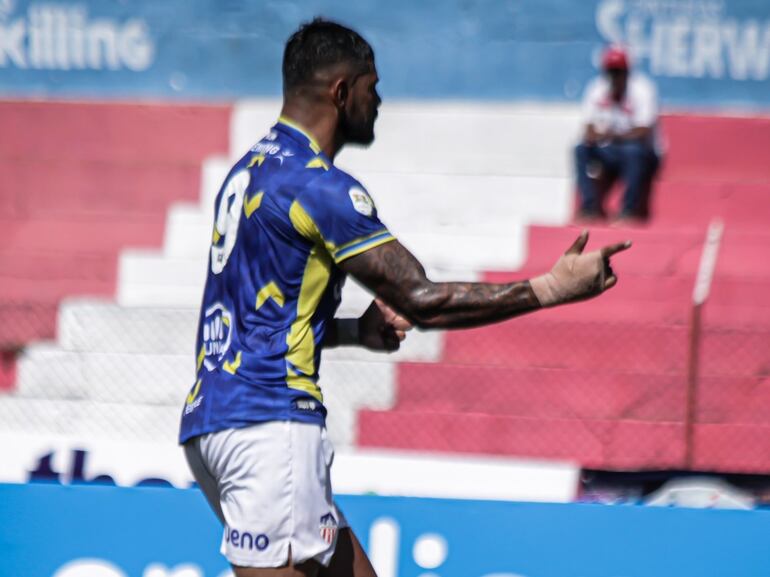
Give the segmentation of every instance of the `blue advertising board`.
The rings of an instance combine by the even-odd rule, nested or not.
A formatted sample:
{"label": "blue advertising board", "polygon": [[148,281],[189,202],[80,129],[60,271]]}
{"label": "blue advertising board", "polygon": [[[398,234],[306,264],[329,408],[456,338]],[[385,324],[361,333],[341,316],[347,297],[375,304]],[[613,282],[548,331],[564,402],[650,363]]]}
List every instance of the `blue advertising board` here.
{"label": "blue advertising board", "polygon": [[[770,572],[770,548],[766,545],[770,530],[770,512],[696,510],[574,504],[547,504],[360,496],[342,496],[337,500],[374,561],[380,577],[766,577]],[[226,577],[230,570],[218,551],[221,529],[197,489],[135,488],[32,484],[0,486],[0,577]]]}
{"label": "blue advertising board", "polygon": [[587,81],[595,74],[598,51],[609,42],[629,45],[637,67],[657,80],[663,103],[673,105],[769,107],[770,99],[770,6],[766,0],[483,0],[391,0],[386,4],[370,0],[290,0],[279,2],[220,0],[134,0],[130,2],[94,0],[0,0],[0,95],[112,98],[226,99],[280,95],[280,64],[284,42],[300,23],[318,15],[337,19],[360,30],[375,48],[383,95],[388,98],[432,98],[559,101],[577,101]]}

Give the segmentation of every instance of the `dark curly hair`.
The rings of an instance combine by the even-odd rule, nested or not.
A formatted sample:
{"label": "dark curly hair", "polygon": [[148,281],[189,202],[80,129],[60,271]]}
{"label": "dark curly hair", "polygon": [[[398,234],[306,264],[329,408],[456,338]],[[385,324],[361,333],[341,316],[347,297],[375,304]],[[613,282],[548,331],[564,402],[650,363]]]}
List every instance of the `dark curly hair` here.
{"label": "dark curly hair", "polygon": [[310,22],[302,25],[288,40],[285,48],[282,69],[284,92],[288,94],[296,89],[311,83],[317,71],[342,63],[348,63],[365,69],[374,61],[374,53],[368,42],[356,32],[335,22],[318,17]]}

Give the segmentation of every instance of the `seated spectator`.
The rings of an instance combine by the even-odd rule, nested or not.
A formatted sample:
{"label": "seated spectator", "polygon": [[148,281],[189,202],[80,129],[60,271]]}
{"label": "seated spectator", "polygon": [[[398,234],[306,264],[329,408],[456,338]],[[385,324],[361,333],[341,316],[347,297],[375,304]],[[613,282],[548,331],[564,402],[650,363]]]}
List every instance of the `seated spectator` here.
{"label": "seated spectator", "polygon": [[585,126],[582,142],[575,149],[578,188],[580,197],[579,219],[605,218],[604,196],[617,178],[626,183],[622,206],[617,218],[625,221],[646,220],[649,215],[649,197],[652,179],[659,165],[659,156],[656,143],[656,128],[658,111],[656,89],[652,82],[643,75],[630,73],[629,57],[621,47],[610,47],[603,52],[602,61],[603,74],[590,82],[586,89],[583,101],[583,111]]}

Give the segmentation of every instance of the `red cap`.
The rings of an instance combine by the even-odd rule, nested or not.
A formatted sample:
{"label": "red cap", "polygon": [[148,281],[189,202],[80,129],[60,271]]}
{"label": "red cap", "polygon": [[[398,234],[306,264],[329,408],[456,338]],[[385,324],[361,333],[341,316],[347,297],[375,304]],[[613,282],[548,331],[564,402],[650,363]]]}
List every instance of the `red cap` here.
{"label": "red cap", "polygon": [[616,46],[610,46],[604,51],[602,58],[602,68],[605,70],[629,70],[629,61],[627,53],[622,47]]}

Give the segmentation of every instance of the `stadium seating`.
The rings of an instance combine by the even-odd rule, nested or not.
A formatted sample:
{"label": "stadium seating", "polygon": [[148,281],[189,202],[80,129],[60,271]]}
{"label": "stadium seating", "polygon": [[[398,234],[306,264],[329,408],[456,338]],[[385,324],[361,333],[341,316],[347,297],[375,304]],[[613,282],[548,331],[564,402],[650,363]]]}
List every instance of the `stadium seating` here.
{"label": "stadium seating", "polygon": [[[769,236],[765,228],[770,219],[768,166],[760,152],[770,139],[770,123],[763,119],[668,116],[663,122],[669,145],[664,171],[654,196],[654,221],[648,228],[628,230],[601,228],[593,230],[592,247],[632,236],[636,246],[613,265],[622,280],[619,288],[595,301],[548,311],[488,328],[447,334],[440,363],[432,365],[405,365],[398,373],[397,405],[389,412],[364,411],[359,420],[359,443],[368,446],[411,447],[427,450],[496,453],[575,459],[584,466],[614,469],[682,468],[688,466],[705,470],[764,472],[770,470],[767,452],[768,398],[766,376],[770,363],[770,307],[762,297],[770,286]],[[710,299],[705,307],[692,463],[685,462],[685,428],[689,323],[694,282],[707,224],[717,216],[726,226]],[[542,273],[578,233],[574,228],[530,227],[527,261],[519,271],[487,272],[484,278],[497,283]]]}
{"label": "stadium seating", "polygon": [[118,252],[127,246],[157,246],[162,239],[166,211],[172,202],[198,198],[200,162],[211,154],[227,152],[229,107],[5,101],[0,103],[0,124],[8,138],[0,139],[0,212],[6,241],[0,255],[0,349],[9,349],[37,338],[54,337],[56,308],[61,298],[79,294],[112,297],[116,289]]}
{"label": "stadium seating", "polygon": [[[634,230],[594,227],[590,247],[631,237],[636,245],[615,263],[622,285],[598,300],[542,312],[484,329],[444,333],[413,332],[400,353],[385,356],[354,349],[329,350],[321,373],[336,445],[498,454],[574,461],[589,467],[617,469],[685,467],[688,344],[693,284],[708,222],[718,215],[726,226],[711,297],[705,308],[693,466],[719,470],[770,472],[765,429],[769,425],[770,307],[762,299],[770,287],[769,235],[764,226],[770,219],[770,169],[759,151],[768,149],[770,122],[762,119],[672,115],[663,119],[669,150],[653,201],[654,223]],[[7,352],[0,366],[0,416],[2,429],[174,441],[180,402],[193,379],[193,338],[205,269],[214,195],[233,159],[247,150],[278,114],[276,101],[253,101],[233,107],[174,107],[7,103],[0,108],[21,129],[29,123],[48,139],[68,142],[59,158],[50,140],[37,150],[31,135],[16,146],[0,143],[0,177],[39,191],[63,186],[61,195],[0,194],[0,205],[12,208],[12,250],[0,252],[1,304],[0,340],[27,345],[16,366]],[[502,282],[545,272],[580,231],[569,224],[573,202],[570,150],[579,126],[577,107],[486,104],[385,104],[377,124],[377,140],[369,151],[345,150],[337,161],[367,185],[385,222],[426,265],[432,278]],[[345,287],[343,315],[360,314],[371,297],[352,281]],[[39,175],[38,157],[57,168],[56,174]],[[48,132],[35,119],[42,116],[61,125]],[[49,340],[58,313],[56,341]]]}

